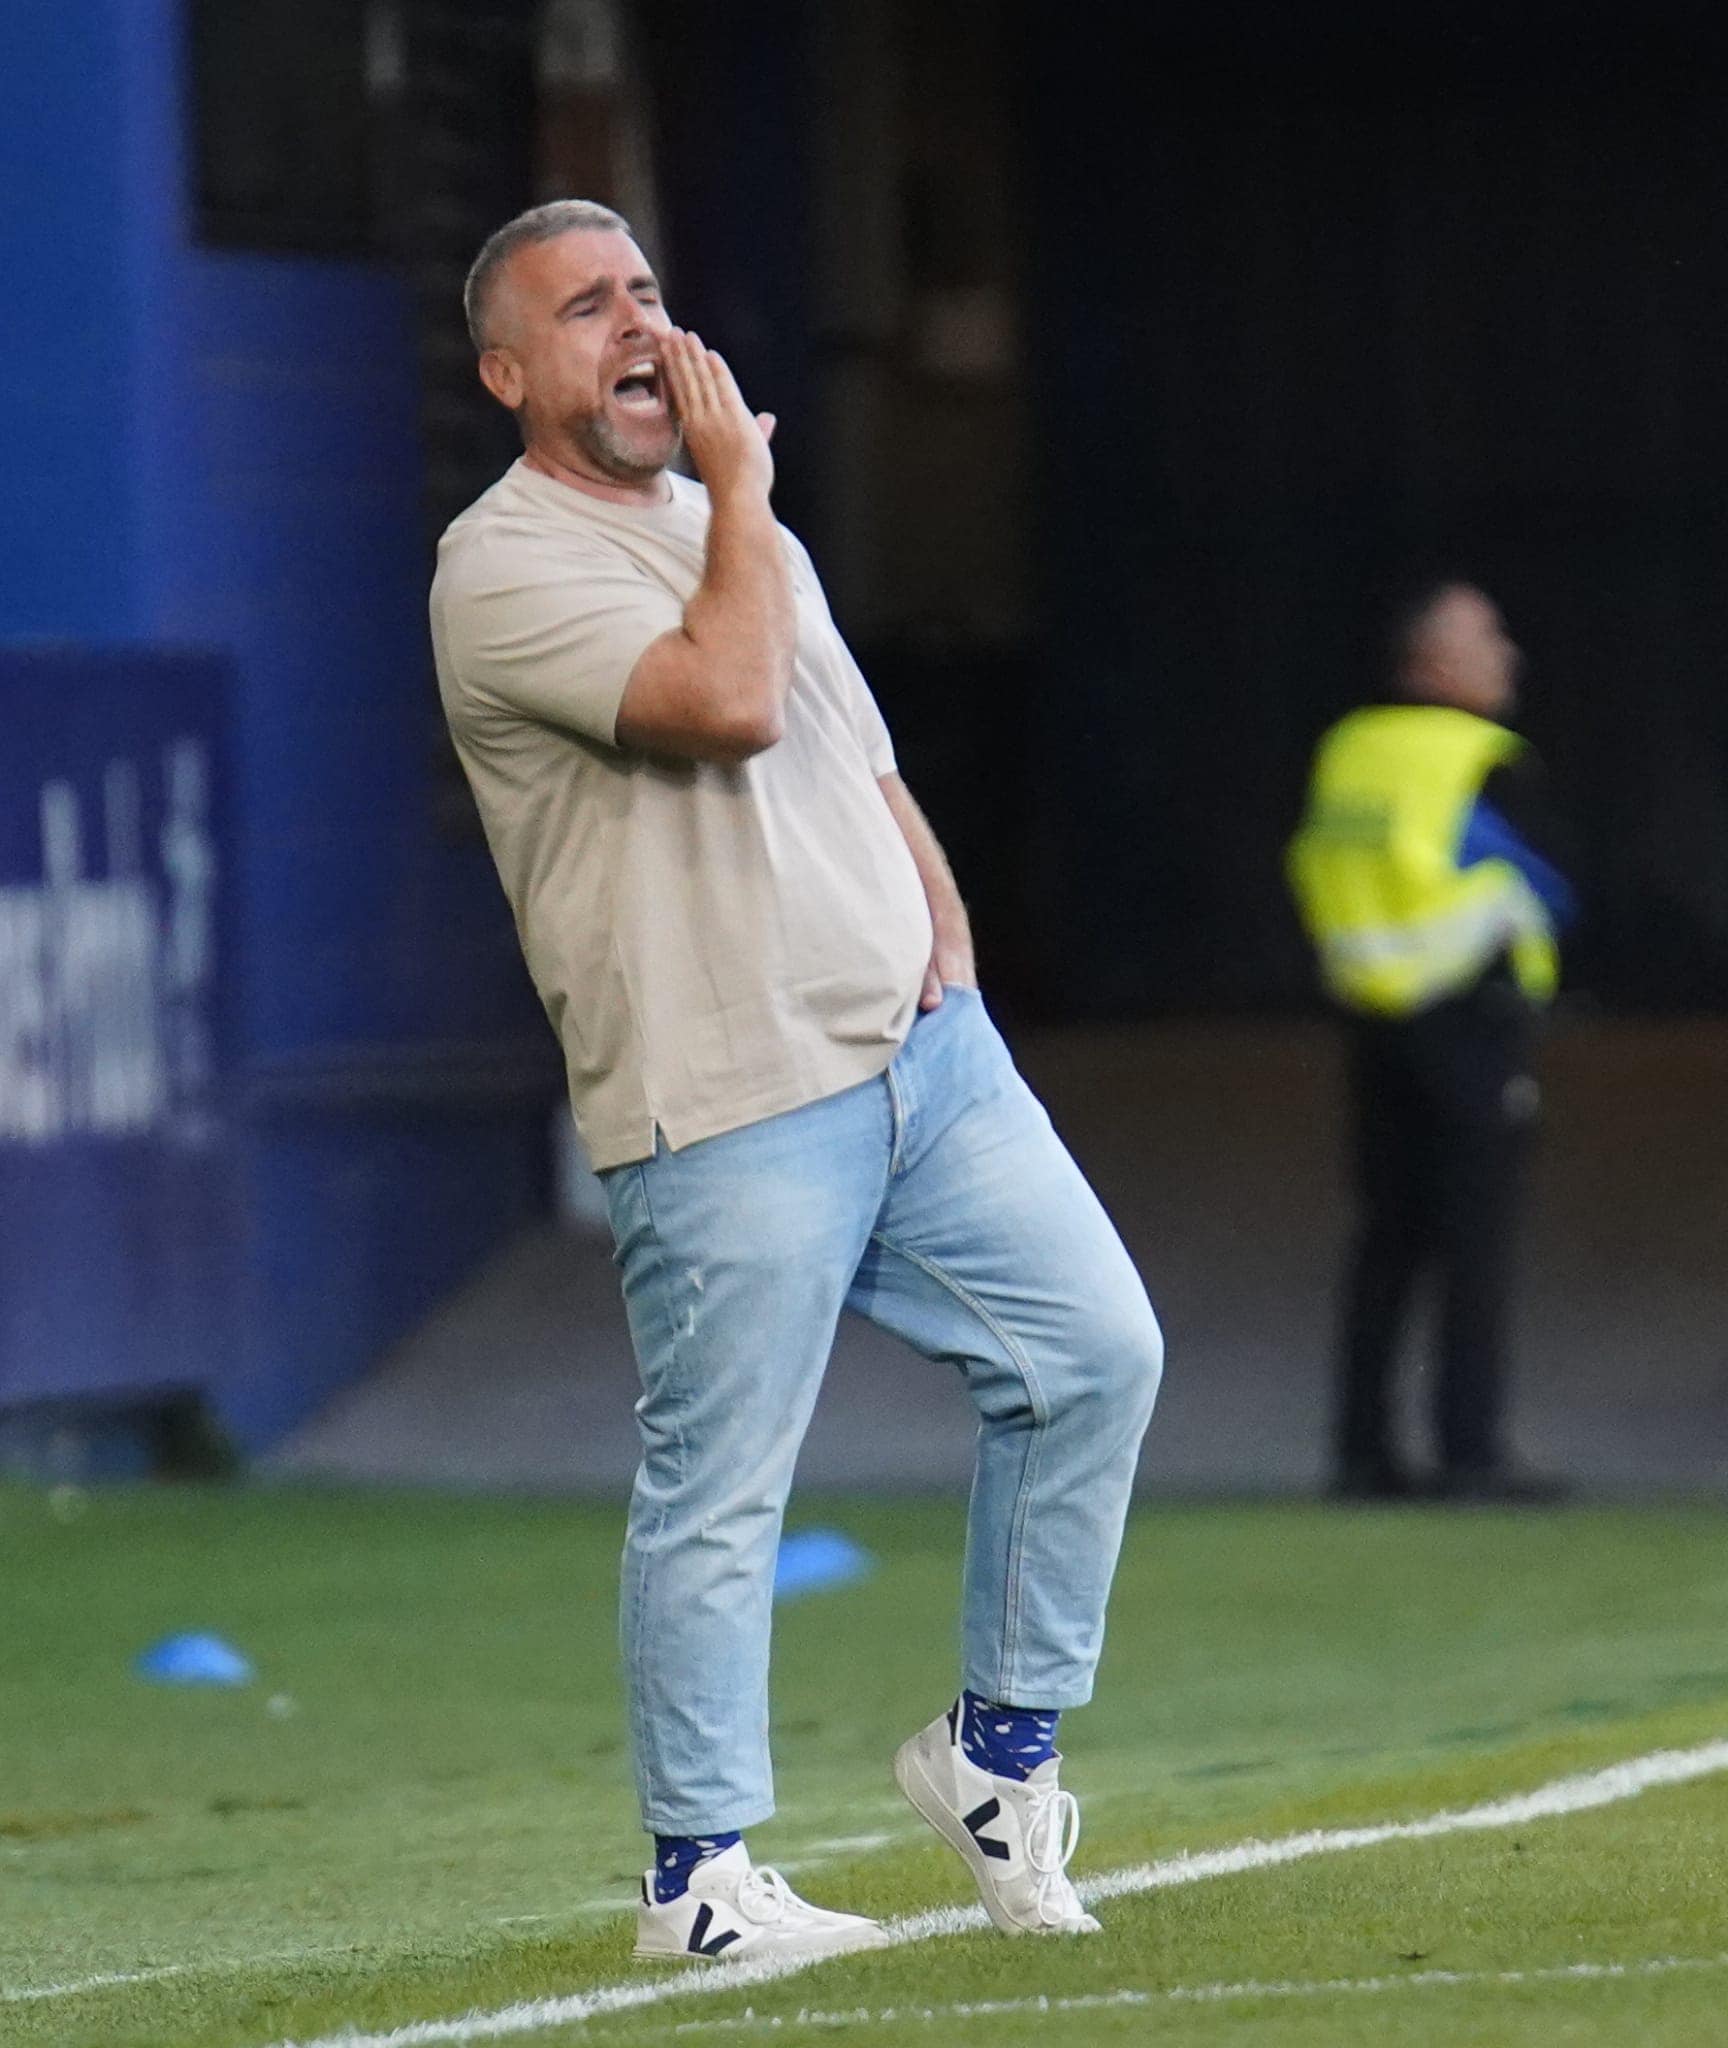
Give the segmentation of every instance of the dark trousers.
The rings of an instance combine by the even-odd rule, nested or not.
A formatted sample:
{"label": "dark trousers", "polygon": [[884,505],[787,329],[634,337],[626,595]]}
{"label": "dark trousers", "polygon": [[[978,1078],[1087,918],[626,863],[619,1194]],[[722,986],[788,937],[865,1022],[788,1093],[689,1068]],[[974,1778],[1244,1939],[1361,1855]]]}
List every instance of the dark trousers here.
{"label": "dark trousers", "polygon": [[1342,1467],[1370,1470],[1396,1462],[1392,1433],[1392,1378],[1400,1336],[1419,1283],[1432,1278],[1439,1290],[1438,1362],[1432,1415],[1442,1467],[1460,1473],[1500,1462],[1509,1294],[1524,1161],[1537,1107],[1533,1014],[1511,986],[1498,978],[1466,995],[1401,1022],[1350,1020],[1348,1066],[1354,1116],[1354,1154],[1360,1222],[1346,1277],[1338,1367],[1335,1449]]}

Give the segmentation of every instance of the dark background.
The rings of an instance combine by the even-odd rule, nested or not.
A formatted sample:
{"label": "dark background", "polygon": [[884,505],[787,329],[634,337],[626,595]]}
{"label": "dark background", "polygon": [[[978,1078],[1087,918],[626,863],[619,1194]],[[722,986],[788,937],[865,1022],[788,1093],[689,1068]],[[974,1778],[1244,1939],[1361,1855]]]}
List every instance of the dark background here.
{"label": "dark background", "polygon": [[[1553,766],[1585,845],[1589,916],[1575,951],[1576,982],[1612,1003],[1719,1004],[1728,990],[1728,665],[1719,579],[1723,533],[1723,239],[1712,227],[1728,166],[1719,19],[1705,9],[1512,7],[1284,8],[1236,3],[1207,10],[1204,29],[1167,27],[1152,63],[1101,50],[1083,64],[1053,52],[1032,95],[1049,179],[1040,218],[1056,317],[1037,361],[1053,562],[1050,649],[1078,716],[1052,725],[1068,790],[1091,788],[1063,868],[1089,971],[1117,1002],[1277,999],[1301,982],[1268,875],[1313,729],[1361,690],[1384,589],[1425,566],[1474,575],[1499,598],[1530,659],[1527,728]],[[1114,482],[1088,493],[1073,456],[1115,448]]]}
{"label": "dark background", "polygon": [[[899,207],[911,264],[934,279],[999,264],[1011,290],[1024,431],[1026,627],[1010,641],[862,634],[912,780],[946,832],[1015,996],[1045,1014],[1282,1006],[1308,999],[1308,967],[1278,877],[1309,746],[1326,721],[1375,684],[1380,620],[1389,593],[1428,570],[1480,578],[1528,653],[1526,728],[1550,763],[1581,842],[1588,916],[1571,951],[1573,991],[1617,1008],[1718,1008],[1728,996],[1728,635],[1721,592],[1728,268],[1718,217],[1728,186],[1722,19],[1713,7],[1222,5],[1111,18],[1085,8],[1061,19],[949,0],[919,9],[915,42],[953,125],[990,124],[1014,244],[1001,262],[965,176],[942,177],[940,151],[907,150]],[[665,186],[667,256],[683,308],[725,336],[752,388],[788,394],[784,493],[794,518],[816,491],[796,411],[815,323],[804,283],[810,227],[795,164],[835,109],[787,74],[811,74],[811,8],[665,4],[643,9]],[[933,480],[907,509],[937,551],[955,522],[986,516],[959,472]]]}

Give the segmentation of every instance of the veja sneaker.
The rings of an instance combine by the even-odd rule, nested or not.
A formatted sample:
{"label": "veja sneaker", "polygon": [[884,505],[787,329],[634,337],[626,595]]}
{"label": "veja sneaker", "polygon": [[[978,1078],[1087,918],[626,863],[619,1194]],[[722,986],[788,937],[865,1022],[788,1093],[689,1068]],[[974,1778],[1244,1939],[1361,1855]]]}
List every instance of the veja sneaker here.
{"label": "veja sneaker", "polygon": [[893,1764],[898,1785],[915,1809],[959,1853],[973,1874],[992,1923],[1008,1935],[1098,1932],[1100,1924],[1084,1909],[1065,1871],[1079,1837],[1078,1804],[1058,1783],[1059,1755],[1049,1758],[1024,1781],[998,1776],[979,1768],[965,1754],[959,1740],[959,1703],[900,1747]]}
{"label": "veja sneaker", "polygon": [[772,1957],[813,1957],[887,1945],[887,1934],[876,1920],[816,1908],[799,1897],[777,1870],[752,1865],[745,1844],[739,1843],[697,1865],[685,1892],[671,1902],[659,1903],[654,1898],[652,1869],[643,1878],[635,1957],[655,1960],[726,1961]]}

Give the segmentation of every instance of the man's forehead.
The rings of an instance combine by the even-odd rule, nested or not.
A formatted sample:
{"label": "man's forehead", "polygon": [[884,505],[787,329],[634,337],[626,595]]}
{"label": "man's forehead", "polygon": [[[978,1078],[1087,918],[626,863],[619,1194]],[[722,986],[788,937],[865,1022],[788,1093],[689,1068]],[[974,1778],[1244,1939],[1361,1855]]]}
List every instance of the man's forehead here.
{"label": "man's forehead", "polygon": [[1436,598],[1425,623],[1429,630],[1444,631],[1450,628],[1471,627],[1499,620],[1498,609],[1485,593],[1472,585],[1451,585]]}
{"label": "man's forehead", "polygon": [[563,297],[592,284],[608,280],[624,283],[654,274],[646,257],[628,233],[607,229],[573,229],[546,241],[527,244],[518,251],[511,267],[516,287],[537,298],[542,292]]}

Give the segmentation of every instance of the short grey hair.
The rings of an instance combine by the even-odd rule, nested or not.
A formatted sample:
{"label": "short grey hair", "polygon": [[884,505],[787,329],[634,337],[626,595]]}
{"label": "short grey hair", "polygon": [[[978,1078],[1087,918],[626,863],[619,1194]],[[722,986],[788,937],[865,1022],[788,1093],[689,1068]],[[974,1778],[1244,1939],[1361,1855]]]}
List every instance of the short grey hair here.
{"label": "short grey hair", "polygon": [[613,209],[597,202],[579,199],[558,199],[526,209],[492,233],[481,247],[468,272],[463,290],[463,303],[469,333],[477,352],[483,353],[489,345],[486,322],[493,286],[500,270],[519,247],[548,241],[572,231],[608,231],[635,234],[628,221]]}

